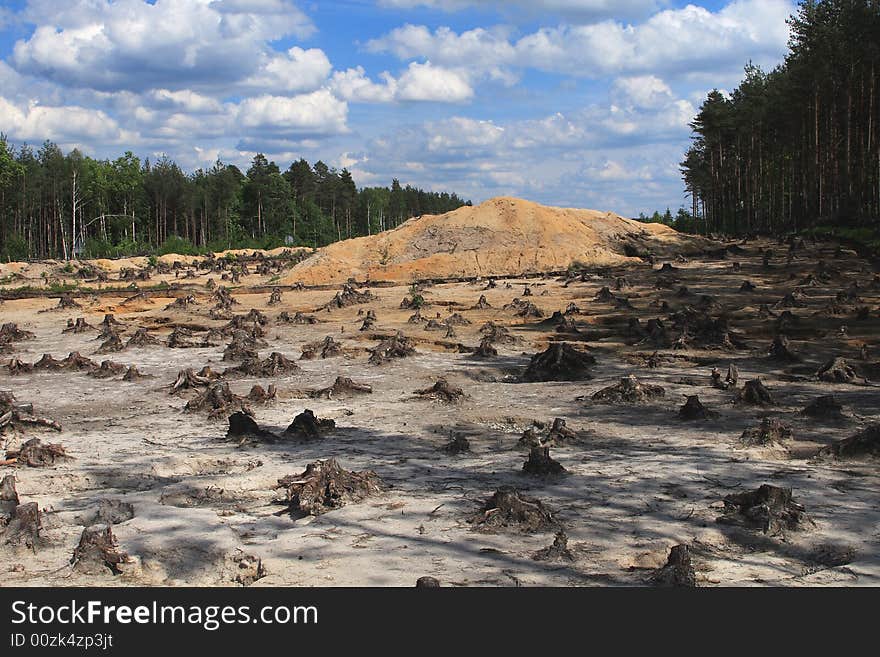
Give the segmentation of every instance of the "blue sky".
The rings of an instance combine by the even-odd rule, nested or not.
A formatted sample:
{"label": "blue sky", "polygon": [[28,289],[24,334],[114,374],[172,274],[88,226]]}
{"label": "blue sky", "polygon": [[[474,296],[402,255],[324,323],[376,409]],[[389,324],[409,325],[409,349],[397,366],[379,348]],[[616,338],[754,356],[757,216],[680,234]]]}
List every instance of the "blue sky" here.
{"label": "blue sky", "polygon": [[514,195],[553,205],[596,208],[631,215],[684,204],[678,165],[689,142],[688,124],[708,90],[735,88],[749,59],[769,70],[784,58],[788,33],[785,18],[796,10],[791,0],[717,0],[692,3],[662,0],[355,0],[332,2],[273,0],[4,0],[0,6],[0,130],[14,143],[54,140],[66,150],[76,147],[95,157],[114,157],[129,149],[144,158],[166,153],[188,170],[212,164],[218,157],[246,169],[254,154],[261,151],[284,167],[300,157],[351,170],[358,185],[389,184],[392,177],[425,188],[454,191],[477,202],[499,195]]}

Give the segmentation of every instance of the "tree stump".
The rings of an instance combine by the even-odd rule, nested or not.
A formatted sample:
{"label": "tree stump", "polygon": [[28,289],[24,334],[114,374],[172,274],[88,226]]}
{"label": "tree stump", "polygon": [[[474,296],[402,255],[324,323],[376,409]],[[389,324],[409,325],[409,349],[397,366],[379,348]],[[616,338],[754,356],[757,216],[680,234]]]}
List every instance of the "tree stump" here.
{"label": "tree stump", "polygon": [[320,438],[324,434],[335,430],[335,422],[331,419],[318,419],[310,409],[306,409],[301,413],[297,415],[291,423],[285,430],[285,434],[291,436],[308,440],[312,440]]}
{"label": "tree stump", "polygon": [[529,456],[522,469],[525,473],[533,475],[557,475],[566,472],[565,468],[558,462],[553,459],[549,454],[550,448],[542,445],[534,447],[530,450]]}
{"label": "tree stump", "polygon": [[567,343],[557,342],[551,344],[545,351],[534,355],[523,375],[523,380],[529,382],[568,381],[587,380],[592,378],[589,368],[596,364],[596,359],[590,354],[578,350]]}
{"label": "tree stump", "polygon": [[359,502],[366,498],[380,493],[384,486],[378,476],[372,471],[353,472],[343,469],[334,458],[323,461],[319,460],[308,465],[300,475],[290,475],[278,480],[279,488],[285,489],[285,501],[291,513],[298,513],[315,516],[340,508],[346,504]]}
{"label": "tree stump", "polygon": [[118,550],[116,540],[109,525],[94,525],[84,529],[70,561],[76,571],[84,574],[93,575],[105,574],[108,570],[115,575],[120,574],[119,564],[128,562],[129,558],[127,554]]}
{"label": "tree stump", "polygon": [[541,501],[527,496],[510,486],[502,486],[487,500],[478,513],[469,520],[478,529],[484,531],[513,530],[528,533],[551,530],[558,528],[558,524],[550,511]]}

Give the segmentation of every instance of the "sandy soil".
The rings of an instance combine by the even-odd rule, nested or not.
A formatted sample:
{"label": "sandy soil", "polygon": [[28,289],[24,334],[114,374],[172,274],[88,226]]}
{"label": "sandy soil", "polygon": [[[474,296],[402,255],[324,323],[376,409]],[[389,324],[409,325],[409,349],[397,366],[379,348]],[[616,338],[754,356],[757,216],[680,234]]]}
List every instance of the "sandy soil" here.
{"label": "sandy soil", "polygon": [[338,242],[322,249],[313,257],[293,268],[282,280],[288,284],[298,282],[311,285],[329,282],[342,283],[352,276],[359,280],[408,282],[428,278],[448,279],[495,275],[517,275],[563,271],[575,260],[593,266],[621,265],[639,261],[631,255],[650,251],[658,255],[696,252],[709,247],[708,241],[697,237],[683,235],[664,225],[640,223],[609,212],[550,207],[515,198],[501,197],[492,199],[474,207],[464,207],[442,215],[426,215],[409,220],[397,228],[377,235]]}
{"label": "sandy soil", "polygon": [[[420,575],[434,576],[445,586],[642,585],[675,544],[689,544],[699,585],[880,585],[880,482],[875,461],[814,458],[819,448],[880,420],[880,397],[877,386],[821,383],[811,374],[829,357],[840,354],[858,366],[863,343],[873,363],[880,348],[879,290],[870,264],[831,245],[808,246],[786,265],[786,246],[751,242],[725,260],[696,258],[675,263],[677,283],[669,289],[657,289],[658,268],[642,263],[589,274],[568,284],[557,278],[530,279],[532,295],[523,298],[524,280],[509,279],[486,291],[485,282],[441,284],[425,289],[424,319],[460,312],[472,324],[455,327],[455,338],[407,322],[413,311],[399,308],[408,285],[370,288],[379,298],[369,304],[315,311],[333,297],[333,291],[284,289],[281,304],[268,306],[269,294],[236,291],[235,314],[258,308],[269,316],[262,358],[274,350],[297,359],[304,344],[332,336],[346,348],[344,356],[298,362],[303,372],[269,379],[230,378],[232,391],[244,395],[254,383],[278,385],[278,400],[253,407],[259,425],[280,432],[305,408],[336,421],[337,430],[316,441],[241,446],[225,441],[227,421],[183,412],[192,391],[170,396],[168,388],[182,368],[209,366],[218,371],[236,364],[221,361],[226,339],[217,346],[177,349],[158,345],[95,356],[97,330],[63,334],[67,320],[82,316],[94,326],[110,311],[124,324],[123,342],[140,326],[164,340],[175,326],[206,329],[227,323],[207,317],[213,302],[203,286],[187,310],[165,310],[171,295],[123,305],[124,294],[81,297],[82,311],[56,311],[57,298],[9,300],[0,306],[0,317],[36,334],[36,339],[12,343],[6,357],[32,362],[47,352],[60,359],[71,352],[133,365],[153,378],[131,383],[67,371],[12,375],[0,367],[0,387],[63,425],[61,433],[28,430],[0,437],[0,450],[14,449],[31,436],[63,445],[73,458],[48,468],[0,465],[0,477],[14,473],[21,502],[37,502],[42,512],[42,544],[36,551],[0,544],[1,585],[239,585],[243,555],[262,562],[266,575],[250,585],[411,586]],[[746,344],[740,349],[658,349],[667,362],[648,369],[642,359],[656,348],[625,339],[626,318],[668,317],[650,304],[667,299],[671,312],[694,303],[709,294],[726,309]],[[349,470],[374,470],[388,487],[384,493],[316,517],[295,519],[276,503],[278,478],[301,473],[310,462],[333,457]],[[571,316],[583,334],[572,342],[598,359],[589,382],[518,383],[531,355],[563,336],[539,318],[523,319],[502,307],[517,297],[534,302],[547,316],[574,301],[583,312]],[[512,485],[545,503],[566,530],[574,562],[535,561],[532,554],[553,543],[553,533],[482,532],[468,521],[501,485]],[[779,537],[716,522],[724,496],[765,483],[790,487],[815,524]],[[69,566],[73,550],[101,498],[131,502],[135,517],[112,527],[121,549],[131,557],[118,574],[85,575]],[[774,304],[816,268],[819,258],[839,269],[827,283],[802,288],[804,307],[790,309],[804,322],[790,345],[806,359],[796,367],[766,360],[776,320],[759,316],[760,304]],[[521,473],[526,454],[516,443],[533,421],[547,423],[563,417],[581,440],[550,451],[568,474],[540,479]],[[737,363],[742,382],[760,376],[777,403],[766,408],[734,405],[735,391],[710,387],[710,370]],[[606,405],[582,399],[630,374],[666,389],[664,398],[641,405]],[[774,448],[743,448],[739,436],[766,414],[790,424],[794,437]],[[380,366],[368,364],[368,349],[398,329],[416,341],[417,355]],[[296,390],[329,386],[338,375],[373,385],[373,394],[341,401],[297,398]],[[508,327],[519,344],[497,344],[498,358],[480,360],[456,347],[479,345],[481,324],[490,320]],[[799,415],[799,410],[819,395],[833,393],[845,406],[847,419],[830,424]],[[431,386],[441,375],[465,391],[465,400],[449,405],[413,397],[413,391]],[[676,415],[686,396],[695,394],[719,416],[687,423]],[[861,299],[830,315],[826,307],[856,280]],[[452,457],[440,449],[455,431],[468,437],[472,452]],[[320,323],[297,326],[276,321],[281,311],[314,313]],[[631,302],[634,311],[592,299],[604,285]],[[373,331],[358,331],[367,308],[378,316]],[[761,263],[761,248],[776,251],[767,268]],[[868,319],[854,319],[858,305],[870,307]],[[738,292],[746,278],[758,287],[753,293]],[[493,307],[472,310],[481,294]],[[622,290],[613,287],[619,276],[627,278]],[[268,283],[269,276],[242,281]]]}

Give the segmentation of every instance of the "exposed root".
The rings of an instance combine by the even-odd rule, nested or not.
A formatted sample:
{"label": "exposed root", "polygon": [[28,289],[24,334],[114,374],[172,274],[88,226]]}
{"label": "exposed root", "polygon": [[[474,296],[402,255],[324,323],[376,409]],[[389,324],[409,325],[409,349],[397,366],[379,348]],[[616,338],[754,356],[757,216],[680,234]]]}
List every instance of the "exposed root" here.
{"label": "exposed root", "polygon": [[596,364],[596,360],[592,355],[578,350],[564,342],[554,342],[545,351],[534,355],[523,375],[523,380],[531,382],[587,380],[592,378],[589,372],[589,368]]}
{"label": "exposed root", "polygon": [[724,513],[717,521],[725,523],[757,528],[765,534],[774,535],[782,534],[786,531],[800,529],[802,525],[812,522],[805,512],[804,507],[793,500],[791,489],[765,484],[755,490],[729,495],[724,498]]}
{"label": "exposed root", "polygon": [[855,383],[858,377],[854,369],[848,364],[846,360],[840,357],[835,357],[823,364],[817,372],[816,375],[819,380],[832,383]]}
{"label": "exposed root", "polygon": [[310,391],[307,396],[314,398],[337,399],[343,399],[351,395],[364,394],[369,394],[373,391],[371,385],[356,382],[349,378],[339,376],[332,385],[326,388]]}
{"label": "exposed root", "polygon": [[416,351],[411,340],[405,336],[400,331],[397,334],[383,341],[375,347],[369,350],[371,354],[369,361],[371,364],[380,365],[396,358],[402,358],[414,355]]}
{"label": "exposed root", "polygon": [[819,451],[819,455],[830,455],[839,458],[855,458],[865,456],[880,456],[880,424],[872,424],[861,431],[849,437],[836,441]]}
{"label": "exposed root", "polygon": [[559,525],[551,513],[541,501],[527,496],[510,486],[501,486],[486,502],[481,509],[470,521],[479,530],[492,532],[502,530],[512,530],[529,533],[557,529]]}
{"label": "exposed root", "polygon": [[416,390],[414,394],[423,397],[428,398],[447,403],[455,403],[463,399],[465,395],[462,389],[458,387],[451,386],[445,378],[440,378],[434,385],[426,389]]}
{"label": "exposed root", "polygon": [[71,561],[74,570],[81,573],[92,575],[104,574],[108,570],[115,575],[120,574],[119,564],[128,562],[129,558],[127,554],[118,550],[116,541],[110,525],[94,525],[84,529],[79,542],[73,553]]}
{"label": "exposed root", "polygon": [[209,388],[187,403],[184,410],[188,412],[201,412],[208,411],[208,418],[215,418],[228,415],[232,412],[239,411],[252,415],[251,410],[244,399],[232,393],[227,382],[212,383]]}
{"label": "exposed root", "polygon": [[334,458],[312,462],[300,475],[290,475],[278,480],[279,488],[285,488],[285,500],[291,512],[315,516],[340,508],[346,504],[359,502],[382,491],[384,485],[373,471],[354,472],[343,469]]}
{"label": "exposed root", "polygon": [[302,347],[302,351],[301,360],[312,360],[318,358],[323,359],[337,357],[343,355],[343,349],[342,345],[334,340],[332,336],[327,336],[321,341],[307,344]]}
{"label": "exposed root", "polygon": [[746,447],[757,446],[782,445],[785,440],[790,440],[793,435],[792,429],[777,419],[764,417],[759,426],[744,430],[740,438],[740,442]]}
{"label": "exposed root", "polygon": [[591,399],[595,401],[612,404],[621,403],[646,403],[665,396],[665,390],[662,386],[641,383],[634,375],[629,375],[621,379],[619,383],[605,388],[593,394]]}
{"label": "exposed root", "polygon": [[342,291],[336,293],[335,297],[321,308],[329,310],[333,309],[342,308],[354,305],[368,303],[377,299],[370,291],[359,292],[352,285],[344,284]]}

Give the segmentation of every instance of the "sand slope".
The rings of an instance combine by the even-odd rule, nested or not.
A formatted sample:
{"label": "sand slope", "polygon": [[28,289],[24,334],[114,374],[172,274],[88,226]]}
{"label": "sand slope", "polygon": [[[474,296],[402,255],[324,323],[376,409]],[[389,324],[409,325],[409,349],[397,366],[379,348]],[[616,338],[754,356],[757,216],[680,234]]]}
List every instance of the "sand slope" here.
{"label": "sand slope", "polygon": [[639,223],[609,212],[550,207],[515,198],[498,197],[474,207],[464,207],[442,215],[427,215],[409,220],[397,228],[374,236],[357,238],[333,244],[292,269],[283,282],[287,284],[299,282],[309,285],[344,281],[349,278],[405,282],[421,278],[444,278],[524,274],[565,270],[574,260],[597,266],[625,264],[638,259],[626,256],[625,246],[629,244],[639,252],[649,251],[659,255],[699,252],[711,244],[707,240],[681,234],[664,225]]}

